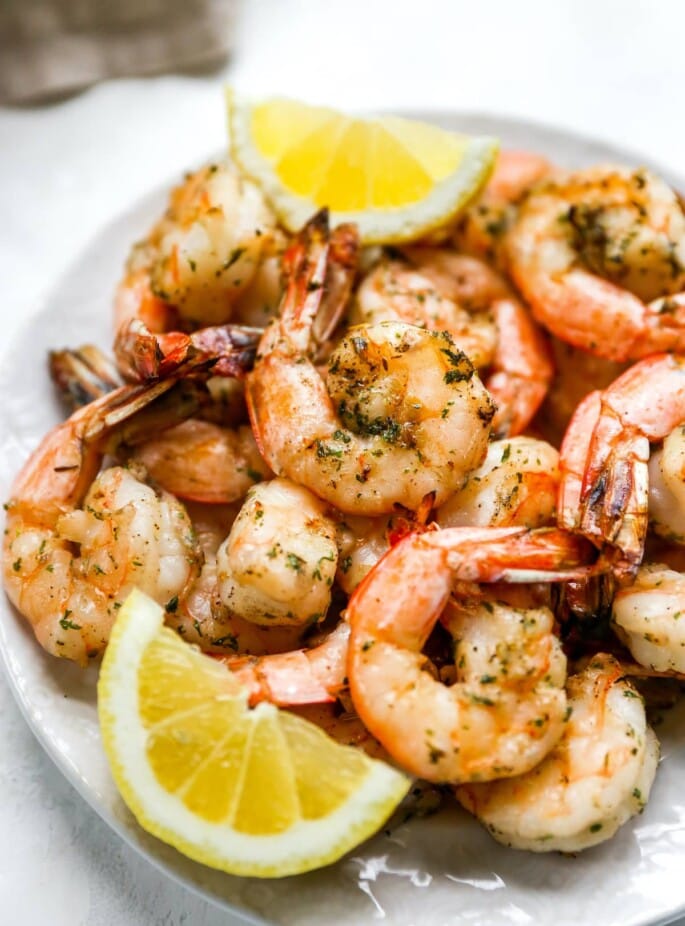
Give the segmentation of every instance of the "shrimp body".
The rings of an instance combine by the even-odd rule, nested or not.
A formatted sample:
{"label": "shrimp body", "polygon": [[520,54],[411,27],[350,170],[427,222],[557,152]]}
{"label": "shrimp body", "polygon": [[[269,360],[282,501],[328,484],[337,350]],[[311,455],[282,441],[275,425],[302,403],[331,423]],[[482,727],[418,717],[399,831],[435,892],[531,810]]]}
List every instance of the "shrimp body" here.
{"label": "shrimp body", "polygon": [[327,516],[325,504],[308,490],[285,479],[279,478],[253,486],[236,519],[228,537],[217,553],[219,591],[221,599],[234,614],[254,623],[266,625],[292,625],[305,626],[322,620],[328,610],[338,557],[335,522]]}
{"label": "shrimp body", "polygon": [[438,509],[436,521],[442,527],[493,526],[522,526],[530,528],[540,527],[552,522],[555,514],[559,479],[558,466],[558,452],[547,443],[533,438],[520,436],[491,442],[483,464],[469,475],[466,486]]}
{"label": "shrimp body", "polygon": [[261,193],[255,185],[240,176],[236,169],[225,161],[206,166],[187,176],[184,182],[172,192],[167,212],[152,230],[146,242],[134,252],[126,275],[118,290],[115,306],[115,321],[117,329],[134,318],[144,320],[154,332],[168,331],[174,321],[203,325],[218,325],[229,320],[235,303],[252,281],[275,226],[275,220]]}
{"label": "shrimp body", "polygon": [[618,166],[600,166],[553,180],[530,195],[520,208],[518,218],[507,239],[511,274],[539,322],[561,339],[610,360],[638,359],[661,350],[685,350],[685,300],[676,295],[685,287],[685,216],[675,194],[657,177],[645,169],[632,170]]}
{"label": "shrimp body", "polygon": [[247,397],[251,420],[260,450],[272,471],[306,487],[344,513],[374,516],[391,512],[396,503],[415,510],[431,491],[441,502],[463,484],[466,474],[480,463],[484,456],[494,407],[467,356],[459,351],[448,334],[427,332],[412,325],[390,322],[350,329],[330,357],[326,382],[308,357],[313,323],[321,301],[329,248],[326,216],[318,215],[312,220],[292,249],[289,261],[292,271],[280,318],[265,331],[254,370],[247,378]]}
{"label": "shrimp body", "polygon": [[354,318],[366,323],[396,320],[418,325],[432,331],[447,331],[476,367],[485,370],[483,382],[498,406],[492,427],[499,436],[520,433],[528,424],[544,399],[553,371],[546,342],[522,304],[513,295],[501,277],[481,261],[443,248],[411,247],[404,251],[409,264],[402,264],[398,261],[382,262],[364,279],[357,293]]}
{"label": "shrimp body", "polygon": [[494,171],[482,194],[461,213],[454,232],[453,240],[459,250],[494,264],[500,269],[507,270],[506,235],[516,219],[518,205],[535,185],[551,172],[552,168],[546,158],[532,152],[507,149],[500,151]]}
{"label": "shrimp body", "polygon": [[482,822],[496,840],[510,847],[539,852],[576,852],[609,839],[625,822],[644,808],[655,776],[659,754],[658,741],[646,721],[643,700],[630,683],[621,677],[621,667],[610,656],[597,655],[583,672],[568,680],[568,704],[570,716],[561,738],[540,764],[523,775],[489,783],[463,785],[456,790],[459,801]]}
{"label": "shrimp body", "polygon": [[104,649],[117,611],[129,591],[136,585],[164,606],[179,600],[190,589],[200,570],[201,556],[187,512],[173,496],[144,484],[140,468],[111,467],[98,475],[105,451],[114,452],[119,444],[157,426],[165,427],[172,412],[176,421],[189,411],[181,401],[184,386],[177,390],[175,377],[151,386],[123,386],[80,408],[43,438],[19,473],[8,501],[3,553],[3,576],[10,599],[32,626],[41,644],[51,653],[83,663]]}
{"label": "shrimp body", "polygon": [[546,608],[521,609],[478,600],[461,604],[446,612],[445,621],[457,644],[456,683],[448,688],[426,671],[427,661],[421,650],[449,600],[454,581],[533,581],[575,577],[583,554],[573,537],[553,531],[534,532],[513,528],[455,528],[407,536],[388,552],[352,595],[346,611],[351,628],[348,673],[353,704],[366,726],[403,768],[430,781],[473,781],[520,774],[536,765],[562,736],[566,717],[565,658],[553,631],[554,615]]}
{"label": "shrimp body", "polygon": [[485,312],[471,314],[445,292],[446,286],[440,287],[429,275],[422,273],[421,263],[414,267],[396,260],[379,263],[363,280],[357,292],[351,318],[354,323],[371,325],[387,321],[398,321],[435,331],[448,331],[458,346],[477,368],[488,366],[494,358],[496,331],[492,317]]}
{"label": "shrimp body", "polygon": [[243,498],[250,487],[262,479],[269,478],[270,472],[259,453],[250,427],[242,426],[232,429],[197,419],[189,419],[140,444],[133,452],[132,459],[142,463],[152,479],[176,496],[206,503],[230,503]]}
{"label": "shrimp body", "polygon": [[685,435],[683,426],[679,425],[664,439],[662,447],[652,452],[648,463],[649,485],[649,521],[655,532],[674,543],[685,544]]}
{"label": "shrimp body", "polygon": [[685,627],[682,622],[685,617],[685,575],[660,564],[648,564],[640,567],[632,585],[619,589],[614,598],[612,606],[612,622],[617,634],[627,646],[635,659],[641,666],[658,671],[675,671],[685,674]]}

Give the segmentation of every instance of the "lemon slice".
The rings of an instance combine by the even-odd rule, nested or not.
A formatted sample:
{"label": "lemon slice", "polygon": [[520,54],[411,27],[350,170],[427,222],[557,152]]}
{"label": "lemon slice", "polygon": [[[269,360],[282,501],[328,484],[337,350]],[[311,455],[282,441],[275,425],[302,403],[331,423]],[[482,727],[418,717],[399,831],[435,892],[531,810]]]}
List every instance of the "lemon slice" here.
{"label": "lemon slice", "polygon": [[331,210],[333,222],[356,222],[364,243],[396,243],[414,239],[447,222],[481,189],[493,169],[498,150],[498,141],[487,137],[471,137],[448,132],[433,125],[392,116],[356,118],[328,108],[312,106],[293,100],[274,98],[254,103],[237,102],[230,89],[227,93],[231,154],[247,175],[260,185],[288,230],[295,232],[323,205]]}
{"label": "lemon slice", "polygon": [[117,785],[126,803],[144,828],[193,859],[234,874],[274,878],[306,871],[331,863],[379,829],[410,788],[405,775],[351,747],[339,745],[316,726],[295,715],[264,703],[250,710],[245,692],[227,668],[196,650],[163,625],[163,609],[137,590],[132,593],[120,610],[102,666],[98,687],[98,707],[104,746]]}

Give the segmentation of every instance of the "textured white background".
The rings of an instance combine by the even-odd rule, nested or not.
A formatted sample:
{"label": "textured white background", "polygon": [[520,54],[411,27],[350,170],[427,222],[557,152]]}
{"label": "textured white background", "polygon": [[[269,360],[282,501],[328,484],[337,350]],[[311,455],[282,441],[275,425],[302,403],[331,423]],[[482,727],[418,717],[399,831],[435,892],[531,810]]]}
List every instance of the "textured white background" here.
{"label": "textured white background", "polygon": [[[524,116],[579,130],[639,150],[679,172],[685,170],[685,124],[680,113],[685,70],[682,40],[685,24],[685,3],[641,0],[492,0],[485,2],[454,0],[346,0],[246,0],[235,53],[225,76],[249,94],[279,92],[348,107],[456,108]],[[0,350],[4,350],[15,328],[37,310],[61,273],[103,223],[165,177],[197,162],[224,143],[221,77],[117,81],[51,106],[0,110]],[[0,673],[0,922],[21,926],[229,926],[234,920],[173,884],[119,842],[55,770],[27,729]]]}

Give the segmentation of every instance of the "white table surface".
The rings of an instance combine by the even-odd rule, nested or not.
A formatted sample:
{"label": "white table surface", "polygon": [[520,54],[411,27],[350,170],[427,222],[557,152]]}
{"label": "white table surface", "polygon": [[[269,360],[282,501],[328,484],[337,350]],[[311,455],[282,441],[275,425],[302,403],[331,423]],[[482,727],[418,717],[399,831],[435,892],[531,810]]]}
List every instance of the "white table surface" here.
{"label": "white table surface", "polygon": [[[225,143],[221,83],[227,78],[247,94],[281,93],[353,108],[457,108],[528,117],[583,131],[637,149],[681,172],[685,163],[685,127],[679,106],[685,81],[685,56],[682,51],[685,6],[677,0],[537,0],[468,0],[347,0],[343,3],[314,0],[246,0],[233,59],[223,75],[191,78],[172,77],[110,83],[50,106],[0,110],[0,351],[4,351],[15,329],[42,305],[57,278],[102,224],[160,180],[194,164]],[[230,926],[234,919],[172,883],[118,840],[59,774],[28,730],[0,674],[0,922],[21,926]]]}

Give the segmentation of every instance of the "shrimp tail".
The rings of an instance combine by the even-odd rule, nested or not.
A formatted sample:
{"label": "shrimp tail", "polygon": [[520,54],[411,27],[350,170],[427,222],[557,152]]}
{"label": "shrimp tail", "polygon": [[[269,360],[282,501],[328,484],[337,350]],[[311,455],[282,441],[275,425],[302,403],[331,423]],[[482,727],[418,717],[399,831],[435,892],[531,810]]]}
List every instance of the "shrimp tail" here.
{"label": "shrimp tail", "polygon": [[114,348],[122,374],[128,381],[149,383],[183,372],[190,372],[211,368],[214,374],[240,378],[253,366],[258,341],[262,333],[261,329],[232,325],[227,325],[204,328],[190,334],[176,331],[163,334],[153,334],[140,320],[134,319],[120,328],[116,336]]}
{"label": "shrimp tail", "polygon": [[593,546],[584,538],[553,528],[530,530],[523,528],[484,528],[480,529],[453,528],[433,534],[425,535],[426,542],[448,548],[447,561],[457,580],[489,583],[502,581],[515,583],[550,582],[579,580],[595,573],[596,567],[589,564],[593,558]]}
{"label": "shrimp tail", "polygon": [[585,536],[612,547],[604,556],[613,563],[618,578],[627,578],[635,572],[642,558],[648,525],[648,477],[649,441],[644,435],[624,429],[617,418],[603,414],[595,428],[590,447],[589,463],[584,478],[580,509],[579,529]]}
{"label": "shrimp tail", "polygon": [[49,352],[48,363],[51,378],[56,387],[60,397],[71,410],[81,407],[121,386],[121,380],[114,362],[95,345],[86,344],[74,349],[65,349]]}
{"label": "shrimp tail", "polygon": [[310,648],[258,657],[248,656],[222,656],[216,657],[233,672],[246,688],[250,705],[254,705],[264,701],[283,707],[288,706],[334,702],[337,696],[347,685],[346,663],[350,628],[343,620],[320,645]]}

